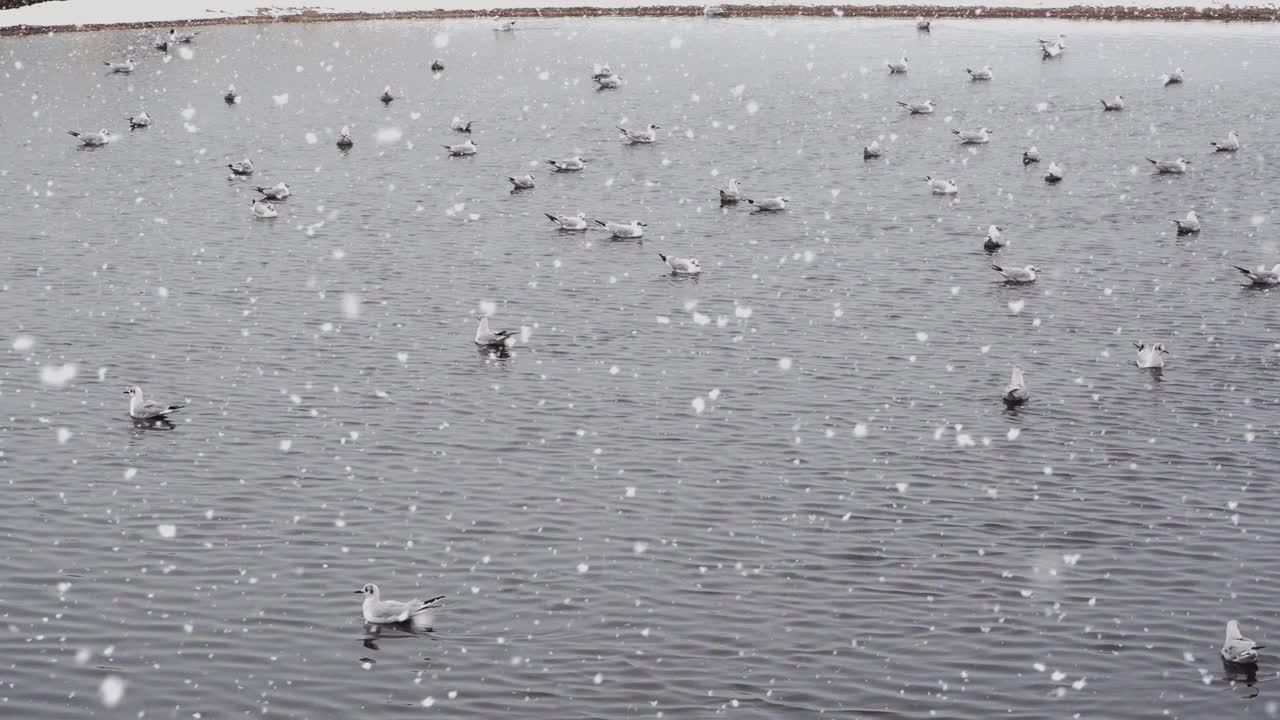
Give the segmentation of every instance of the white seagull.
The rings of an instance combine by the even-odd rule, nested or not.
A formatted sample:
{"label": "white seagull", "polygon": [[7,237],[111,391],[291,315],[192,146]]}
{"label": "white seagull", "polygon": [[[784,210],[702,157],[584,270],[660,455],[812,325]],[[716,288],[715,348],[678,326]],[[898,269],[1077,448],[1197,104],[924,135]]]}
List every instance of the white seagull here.
{"label": "white seagull", "polygon": [[473,121],[465,121],[456,115],[451,122],[451,130],[469,134],[472,132],[471,126]]}
{"label": "white seagull", "polygon": [[509,176],[508,179],[513,185],[513,190],[520,190],[533,189],[535,186],[534,178],[532,174],[524,174],[526,175],[513,176]]}
{"label": "white seagull", "polygon": [[988,144],[990,139],[989,136],[990,131],[984,127],[977,130],[952,129],[952,133],[958,136],[961,144]]}
{"label": "white seagull", "polygon": [[777,196],[770,198],[764,198],[757,200],[747,198],[747,202],[755,207],[758,212],[776,212],[785,210],[790,198],[782,196]]}
{"label": "white seagull", "polygon": [[1163,343],[1158,343],[1148,346],[1143,343],[1132,343],[1137,350],[1136,366],[1145,369],[1163,368],[1165,364],[1163,356],[1169,352]]}
{"label": "white seagull", "polygon": [[1238,136],[1235,131],[1230,131],[1226,140],[1220,143],[1215,141],[1211,143],[1217,152],[1235,152],[1241,149],[1241,144]]}
{"label": "white seagull", "polygon": [[1065,49],[1065,35],[1059,34],[1057,40],[1039,40],[1043,59],[1050,59],[1059,57]]}
{"label": "white seagull", "polygon": [[364,621],[371,624],[394,624],[408,621],[421,614],[428,613],[435,603],[442,599],[446,596],[439,596],[426,600],[414,599],[408,602],[400,602],[381,599],[378,586],[374,584],[366,584],[363,588],[354,593],[365,595],[362,607],[362,613]]}
{"label": "white seagull", "polygon": [[662,260],[670,269],[672,275],[694,275],[702,273],[702,269],[697,258],[682,258],[670,256],[659,253],[659,256]]}
{"label": "white seagull", "polygon": [[1182,68],[1179,67],[1172,71],[1172,72],[1161,75],[1161,79],[1162,85],[1167,86],[1173,84],[1181,84],[1184,80],[1184,74]]}
{"label": "white seagull", "polygon": [[145,128],[151,125],[152,121],[148,114],[144,111],[136,115],[131,116],[127,118],[131,129]]}
{"label": "white seagull", "polygon": [[1118,94],[1113,100],[1109,101],[1105,99],[1100,99],[1104,112],[1109,111],[1120,111],[1124,109],[1124,98]]}
{"label": "white seagull", "polygon": [[171,28],[169,32],[168,42],[175,44],[188,44],[193,43],[200,31],[192,32],[186,32],[179,35],[176,30]]}
{"label": "white seagull", "polygon": [[922,114],[932,114],[935,110],[935,106],[932,100],[927,100],[923,103],[911,103],[899,101],[897,104],[907,109],[911,115]]}
{"label": "white seagull", "polygon": [[343,126],[340,132],[336,143],[338,148],[345,150],[350,149],[355,144],[351,136],[349,126]]}
{"label": "white seagull", "polygon": [[585,164],[585,160],[580,157],[576,156],[571,158],[556,160],[546,160],[545,162],[553,166],[555,172],[571,172],[584,170]]}
{"label": "white seagull", "polygon": [[595,78],[598,90],[615,89],[622,87],[622,80],[620,76],[614,74],[610,74],[602,77]]}
{"label": "white seagull", "polygon": [[84,147],[99,147],[107,144],[110,140],[110,134],[108,130],[103,129],[93,133],[73,131],[67,131],[68,134],[78,139]]}
{"label": "white seagull", "polygon": [[268,219],[278,217],[278,212],[274,204],[264,199],[259,198],[251,201],[251,207],[254,217],[260,219]]}
{"label": "white seagull", "polygon": [[1007,246],[1008,242],[1003,237],[1002,228],[994,224],[989,226],[988,232],[984,240],[983,247],[989,252],[994,252]]}
{"label": "white seagull", "polygon": [[653,144],[656,140],[656,129],[660,129],[660,126],[653,124],[649,124],[645,130],[635,131],[629,130],[620,126],[617,128],[631,144]]}
{"label": "white seagull", "polygon": [[108,61],[103,61],[103,64],[108,67],[108,72],[114,74],[127,74],[132,73],[135,69],[135,64],[131,58],[127,58],[122,62],[115,63]]}
{"label": "white seagull", "polygon": [[742,199],[742,194],[738,179],[731,178],[728,183],[727,188],[722,188],[718,190],[721,204],[735,204]]}
{"label": "white seagull", "polygon": [[1010,381],[1003,394],[1002,398],[1008,407],[1014,407],[1026,403],[1029,399],[1029,393],[1020,367],[1015,365],[1012,370]]}
{"label": "white seagull", "polygon": [[1064,171],[1056,162],[1051,161],[1048,167],[1047,173],[1044,177],[1045,182],[1051,184],[1055,184],[1063,180],[1065,176]]}
{"label": "white seagull", "polygon": [[900,60],[894,61],[886,61],[886,64],[889,70],[889,74],[904,74],[908,72],[908,60],[904,55]]}
{"label": "white seagull", "polygon": [[258,192],[263,194],[265,199],[274,201],[283,200],[287,198],[291,195],[291,191],[287,183],[280,182],[271,187],[254,187]]}
{"label": "white seagull", "polygon": [[496,32],[513,32],[515,28],[516,20],[501,21],[494,29]]}
{"label": "white seagull", "polygon": [[1257,662],[1258,650],[1266,646],[1258,645],[1252,640],[1244,637],[1236,620],[1229,620],[1226,626],[1225,639],[1221,651],[1222,658],[1228,662],[1238,664],[1253,664]]}
{"label": "white seagull", "polygon": [[987,81],[991,80],[993,76],[993,72],[990,65],[985,65],[980,69],[975,71],[967,68],[966,71],[969,74],[972,81]]}
{"label": "white seagull", "polygon": [[1029,265],[1023,268],[1004,268],[998,265],[992,264],[991,267],[1002,275],[1006,282],[1019,284],[1023,284],[1035,282],[1040,271],[1038,267]]}
{"label": "white seagull", "polygon": [[475,155],[477,151],[477,144],[473,141],[469,139],[463,143],[452,145],[442,145],[448,152],[451,157],[458,157]]}
{"label": "white seagull", "polygon": [[505,348],[510,346],[515,340],[515,334],[508,330],[501,330],[494,332],[490,328],[487,316],[482,316],[479,321],[475,335],[474,342],[478,347]]}
{"label": "white seagull", "polygon": [[1024,166],[1040,162],[1040,152],[1036,146],[1032,146],[1025,150],[1022,158]]}
{"label": "white seagull", "polygon": [[443,71],[445,67],[441,60],[437,59],[433,61],[430,67],[431,71],[437,73]]}
{"label": "white seagull", "polygon": [[1148,162],[1152,163],[1157,174],[1184,174],[1187,170],[1192,161],[1180,157],[1171,161],[1158,161],[1147,157]]}
{"label": "white seagull", "polygon": [[1201,224],[1195,211],[1191,209],[1184,220],[1172,220],[1176,227],[1178,236],[1200,233],[1201,228]]}
{"label": "white seagull", "polygon": [[712,18],[723,17],[727,15],[726,11],[720,5],[708,5],[703,8],[703,13],[704,17]]}
{"label": "white seagull", "polygon": [[234,83],[228,87],[228,88],[223,97],[225,104],[231,105],[240,102],[240,96],[237,92]]}
{"label": "white seagull", "polygon": [[596,80],[613,75],[613,73],[609,65],[603,65],[597,64],[593,66],[592,79]]}
{"label": "white seagull", "polygon": [[925,179],[933,195],[954,195],[958,193],[958,185],[954,179],[948,180],[939,178],[935,178],[926,175]]}
{"label": "white seagull", "polygon": [[614,238],[625,239],[634,239],[642,237],[647,224],[636,220],[629,224],[599,221],[595,219],[596,224],[606,229]]}
{"label": "white seagull", "polygon": [[931,20],[922,16],[918,16],[915,23],[916,30],[927,32],[931,30]]}
{"label": "white seagull", "polygon": [[1239,266],[1233,266],[1247,277],[1251,284],[1245,287],[1261,288],[1262,289],[1275,287],[1280,284],[1280,263],[1278,263],[1269,271],[1260,270],[1258,271],[1252,271]]}
{"label": "white seagull", "polygon": [[565,231],[584,231],[588,229],[588,224],[585,213],[580,213],[574,216],[544,213],[548,219],[557,225],[560,230]]}
{"label": "white seagull", "polygon": [[166,405],[145,400],[141,386],[133,386],[126,389],[123,394],[130,395],[129,408],[129,416],[134,419],[149,420],[166,419],[168,415],[185,406],[183,405]]}
{"label": "white seagull", "polygon": [[864,160],[867,160],[881,157],[882,153],[881,147],[878,141],[874,140],[863,148],[863,156]]}
{"label": "white seagull", "polygon": [[254,171],[254,166],[250,158],[245,158],[241,160],[227,165],[233,175],[238,176],[245,176],[252,175]]}

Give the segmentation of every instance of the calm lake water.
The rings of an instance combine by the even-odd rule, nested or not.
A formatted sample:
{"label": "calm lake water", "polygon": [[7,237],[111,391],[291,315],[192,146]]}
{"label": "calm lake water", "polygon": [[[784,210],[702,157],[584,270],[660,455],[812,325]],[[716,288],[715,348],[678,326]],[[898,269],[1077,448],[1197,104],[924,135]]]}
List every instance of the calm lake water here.
{"label": "calm lake water", "polygon": [[[1280,295],[1242,289],[1236,269],[1280,261],[1274,225],[1280,30],[1272,26],[940,21],[923,36],[907,20],[524,20],[514,34],[472,21],[216,27],[168,63],[134,30],[4,40],[0,47],[3,364],[0,368],[0,716],[20,718],[661,717],[1033,718],[1268,717],[1280,713],[1275,655],[1264,654],[1255,684],[1226,673],[1217,655],[1229,617],[1259,642],[1280,646],[1277,465]],[[447,594],[431,634],[365,628],[355,590],[370,581],[392,599]],[[556,232],[543,212],[648,222],[644,243]],[[158,400],[186,403],[173,430],[134,427],[122,391],[134,383]],[[715,189],[736,176],[751,195],[791,197],[786,213],[758,216],[718,205]],[[504,361],[476,352],[471,337],[481,312],[527,336]],[[251,217],[252,186],[283,181],[295,191],[272,222]],[[453,116],[474,119],[478,156],[445,158]],[[1165,342],[1172,353],[1161,376],[1134,367],[1132,341]],[[1024,367],[1033,400],[1008,412],[999,399],[1014,362]],[[697,255],[707,271],[696,280],[670,277],[657,254]],[[1044,270],[1033,286],[1002,285],[991,261]],[[624,147],[614,127],[661,124],[656,145]],[[1154,177],[1144,157],[1193,159],[1187,176]],[[597,93],[589,77],[592,63],[611,63],[626,85]],[[107,147],[80,151],[66,129],[114,131]],[[1066,31],[1067,54],[1042,63],[1034,40]],[[1205,226],[1199,237],[1176,238],[1171,220],[1196,208]],[[994,258],[981,251],[987,225],[1001,224],[1012,244]],[[960,147],[949,128],[991,127],[989,146]],[[543,159],[587,156],[585,173],[548,175]],[[135,48],[138,71],[108,77],[102,64]],[[252,181],[228,180],[225,164],[249,155],[258,167]],[[923,176],[956,177],[958,197],[932,197]],[[908,118],[894,102],[931,98],[940,111]],[[513,196],[505,177],[533,170],[539,187]],[[1236,129],[1246,147],[1214,156],[1209,144]],[[966,83],[965,67],[993,66],[992,83]],[[882,61],[906,54],[912,71],[890,78]],[[1188,81],[1165,89],[1156,77],[1180,64]],[[1050,159],[1067,169],[1060,186],[1040,180]],[[124,118],[143,109],[155,125],[130,133]],[[345,155],[332,142],[345,123],[358,144]],[[1104,115],[1097,99],[1119,94],[1129,107]],[[1046,162],[1024,169],[1019,156],[1034,143]],[[877,138],[883,159],[864,163],[860,149]],[[244,95],[235,107],[221,100],[230,82]],[[386,108],[376,99],[386,84],[400,97]]]}

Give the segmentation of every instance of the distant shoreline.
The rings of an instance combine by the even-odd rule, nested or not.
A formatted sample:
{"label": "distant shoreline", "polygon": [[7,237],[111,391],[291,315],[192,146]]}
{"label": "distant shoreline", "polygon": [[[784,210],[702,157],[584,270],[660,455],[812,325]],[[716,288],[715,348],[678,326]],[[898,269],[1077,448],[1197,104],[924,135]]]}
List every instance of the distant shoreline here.
{"label": "distant shoreline", "polygon": [[[1274,22],[1280,20],[1280,8],[1256,7],[1186,7],[1074,6],[1053,8],[919,5],[721,5],[728,17],[776,17],[913,18],[918,17],[962,19],[1027,19],[1181,21]],[[588,17],[686,17],[703,15],[703,6],[668,5],[632,7],[554,7],[498,8],[486,10],[437,9],[429,10],[374,12],[323,12],[311,10],[278,14],[262,11],[255,15],[204,18],[181,20],[63,25],[19,25],[0,27],[0,37],[118,29],[137,29],[240,24],[398,20]]]}

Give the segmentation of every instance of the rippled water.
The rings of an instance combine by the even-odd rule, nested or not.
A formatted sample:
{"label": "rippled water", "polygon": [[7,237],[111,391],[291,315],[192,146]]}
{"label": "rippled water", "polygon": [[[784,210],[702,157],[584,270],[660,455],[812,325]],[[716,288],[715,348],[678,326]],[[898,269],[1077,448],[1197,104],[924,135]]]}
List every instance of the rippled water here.
{"label": "rippled water", "polygon": [[[1264,655],[1256,687],[1231,682],[1216,656],[1227,617],[1264,644],[1280,635],[1277,506],[1277,296],[1243,290],[1233,266],[1276,263],[1271,170],[1280,50],[1273,26],[948,21],[918,36],[906,21],[535,20],[509,35],[478,22],[335,24],[207,28],[188,59],[141,50],[134,76],[102,76],[100,63],[147,39],[131,31],[10,39],[1,46],[4,359],[1,387],[0,715],[16,717],[571,717],[1089,717],[1258,717],[1276,714],[1274,661]],[[369,581],[391,598],[448,594],[432,634],[366,630],[353,591]],[[555,232],[544,211],[649,222],[643,244]],[[159,400],[186,402],[172,431],[133,427],[121,391],[136,382]],[[995,261],[1045,270],[1033,287],[1001,285],[980,245],[989,223],[1003,224],[1012,243]],[[754,195],[790,195],[792,209],[769,217],[717,206],[714,188],[734,176]],[[529,330],[505,362],[475,352],[471,333],[486,302],[497,325]],[[274,222],[250,217],[251,184],[284,180],[295,190]],[[453,115],[474,118],[480,154],[466,160],[443,157]],[[1173,354],[1159,377],[1133,367],[1131,341],[1165,341]],[[1052,188],[1018,160],[1029,143],[1065,166],[1068,180]],[[1011,413],[998,400],[1013,362],[1025,367],[1033,401]],[[667,276],[658,252],[700,256],[707,272],[695,281]],[[78,151],[63,130],[108,127],[119,135],[106,149]],[[662,125],[658,145],[622,147],[613,126]],[[598,94],[588,78],[591,62],[611,62],[627,85]],[[549,176],[539,161],[580,153],[592,160],[583,174]],[[1192,157],[1187,177],[1154,178],[1144,158]],[[1068,55],[1041,63],[1033,39],[1067,31]],[[1170,220],[1195,207],[1206,226],[1200,237],[1175,238]],[[991,145],[963,149],[948,128],[991,126]],[[893,103],[930,96],[943,108],[932,117],[907,118]],[[259,167],[253,182],[228,181],[223,164],[249,154]],[[957,199],[931,197],[924,174],[958,178]],[[504,177],[534,169],[538,188],[512,196]],[[1207,153],[1232,128],[1247,144],[1236,156]],[[125,681],[119,704],[107,709],[99,691],[109,676]],[[350,123],[358,145],[344,156],[332,144],[339,126]],[[991,63],[995,81],[969,85],[962,68]],[[144,108],[156,125],[130,134],[122,118]],[[912,72],[889,78],[881,61],[906,53]],[[1162,89],[1155,77],[1181,64],[1187,84]],[[1104,115],[1096,99],[1121,93],[1129,108]],[[885,159],[864,164],[860,147],[879,137]],[[220,95],[234,81],[245,101],[228,108]],[[385,109],[376,99],[386,83],[403,96]],[[435,78],[424,67],[437,56],[449,67]]]}

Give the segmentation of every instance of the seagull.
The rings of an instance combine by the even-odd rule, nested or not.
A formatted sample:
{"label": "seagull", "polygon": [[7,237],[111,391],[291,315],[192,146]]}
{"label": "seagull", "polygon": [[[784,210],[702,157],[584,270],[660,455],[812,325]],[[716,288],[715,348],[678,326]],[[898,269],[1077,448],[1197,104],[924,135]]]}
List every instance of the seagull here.
{"label": "seagull", "polygon": [[513,32],[515,28],[516,20],[502,21],[494,28],[495,31],[500,32]]}
{"label": "seagull", "polygon": [[1020,367],[1015,365],[1012,370],[1010,381],[1002,396],[1003,400],[1008,407],[1012,408],[1026,403],[1029,399],[1029,393],[1023,377],[1023,373]]}
{"label": "seagull", "polygon": [[588,224],[585,213],[580,213],[575,216],[561,215],[557,215],[549,213],[544,213],[548,219],[557,224],[560,230],[565,231],[584,231],[588,229]]}
{"label": "seagull", "polygon": [[878,141],[873,140],[869,145],[863,147],[863,156],[864,160],[867,160],[881,157],[882,153],[881,147]]}
{"label": "seagull", "polygon": [[265,200],[277,201],[286,199],[291,195],[291,191],[288,185],[283,182],[278,182],[275,186],[269,187],[254,187],[257,191],[263,194]]}
{"label": "seagull", "polygon": [[725,10],[719,5],[708,5],[704,7],[703,12],[704,17],[712,18],[721,17],[725,17],[727,14]]}
{"label": "seagull", "polygon": [[759,200],[747,199],[747,202],[755,207],[758,212],[775,212],[785,210],[790,198],[782,196],[769,198],[763,198]]}
{"label": "seagull", "polygon": [[906,74],[908,71],[908,60],[904,55],[899,61],[885,61],[889,70],[889,74]]}
{"label": "seagull", "polygon": [[1163,368],[1165,363],[1163,355],[1168,354],[1168,350],[1163,343],[1157,343],[1149,347],[1142,343],[1133,343],[1137,351],[1136,366],[1145,369]]}
{"label": "seagull", "polygon": [[1062,53],[1064,48],[1056,43],[1050,43],[1046,44],[1041,40],[1042,59],[1051,59],[1059,57]]}
{"label": "seagull", "polygon": [[1179,84],[1183,83],[1184,75],[1182,68],[1178,67],[1170,73],[1162,74],[1161,79],[1162,85],[1167,86],[1173,84]]}
{"label": "seagull", "polygon": [[67,131],[68,134],[78,139],[81,143],[83,147],[99,147],[107,144],[110,140],[109,130],[103,129],[95,133],[72,131]]}
{"label": "seagull", "polygon": [[1227,621],[1224,643],[1221,650],[1221,657],[1229,663],[1242,664],[1255,664],[1257,660],[1257,650],[1264,648],[1266,646],[1257,645],[1254,641],[1243,636],[1236,620]]}
{"label": "seagull", "polygon": [[477,144],[473,141],[469,139],[463,143],[454,145],[442,145],[449,153],[450,157],[458,157],[474,155],[477,151]]}
{"label": "seagull", "polygon": [[1198,234],[1201,229],[1201,224],[1195,211],[1191,209],[1184,220],[1172,220],[1177,229],[1177,235],[1181,236],[1192,234]]}
{"label": "seagull", "polygon": [[164,405],[145,400],[142,388],[138,386],[131,386],[122,393],[131,396],[129,404],[129,417],[139,420],[166,420],[168,415],[185,406],[183,405]]}
{"label": "seagull", "polygon": [[992,79],[993,73],[990,65],[985,65],[977,71],[966,68],[966,72],[970,75],[971,81],[988,81]]}
{"label": "seagull", "polygon": [[1278,263],[1269,271],[1259,271],[1255,272],[1239,266],[1233,266],[1246,276],[1250,281],[1250,285],[1245,286],[1263,289],[1275,287],[1280,284],[1280,263]]}
{"label": "seagull", "polygon": [[391,88],[389,85],[384,88],[384,91],[380,97],[380,101],[385,105],[389,105],[395,98],[391,92]]}
{"label": "seagull", "polygon": [[1002,228],[996,225],[990,225],[985,239],[983,245],[984,249],[989,252],[994,252],[1007,246],[1008,242],[1003,237],[1002,232]]}
{"label": "seagull", "polygon": [[451,122],[451,128],[452,130],[468,134],[472,132],[471,127],[472,121],[464,121],[459,117],[455,116]]}
{"label": "seagull", "polygon": [[553,166],[556,172],[571,172],[584,170],[585,162],[581,157],[576,156],[571,158],[556,160],[546,160],[545,162]]}
{"label": "seagull", "polygon": [[926,175],[925,180],[929,184],[932,194],[937,195],[954,195],[958,193],[958,185],[954,179],[946,180],[940,178],[936,179]]}
{"label": "seagull", "polygon": [[1104,112],[1109,111],[1120,111],[1124,109],[1124,100],[1122,96],[1118,95],[1111,101],[1100,99]]}
{"label": "seagull", "polygon": [[136,115],[131,116],[127,118],[130,125],[130,130],[148,127],[151,125],[152,121],[148,114],[144,111]]}
{"label": "seagull", "polygon": [[165,39],[157,39],[154,45],[154,49],[164,52],[168,52],[169,48],[169,42]]}
{"label": "seagull", "polygon": [[907,109],[911,115],[922,114],[932,114],[935,110],[935,106],[932,100],[927,100],[923,103],[909,103],[899,101],[897,104]]}
{"label": "seagull", "polygon": [[240,102],[240,97],[235,88],[235,84],[231,84],[228,88],[223,97],[225,104],[232,105]]}
{"label": "seagull", "polygon": [[264,199],[259,198],[251,201],[251,208],[255,218],[264,219],[274,218],[278,216],[278,212],[274,204]]}
{"label": "seagull", "polygon": [[656,131],[660,126],[653,124],[649,124],[645,130],[637,131],[629,130],[620,126],[617,128],[626,138],[630,144],[653,144],[656,140]]}
{"label": "seagull", "polygon": [[620,88],[622,84],[621,77],[613,74],[609,74],[595,79],[598,90],[613,89]]}
{"label": "seagull", "polygon": [[742,193],[737,179],[731,178],[728,183],[727,188],[718,189],[721,204],[735,204],[742,199]]}
{"label": "seagull", "polygon": [[108,67],[108,72],[112,74],[128,74],[133,72],[135,68],[135,64],[131,58],[126,58],[123,62],[115,63],[108,61],[103,61],[103,64]]}
{"label": "seagull", "polygon": [[513,190],[523,190],[535,188],[534,178],[532,174],[526,174],[524,175],[507,177],[513,186]]}
{"label": "seagull", "polygon": [[613,237],[623,239],[634,239],[642,237],[646,224],[636,220],[629,224],[606,222],[595,220],[595,223],[610,232]]}
{"label": "seagull", "polygon": [[428,612],[436,602],[446,597],[440,596],[425,600],[414,599],[408,602],[400,602],[380,599],[380,592],[378,586],[374,584],[366,584],[363,588],[354,593],[366,595],[362,607],[362,613],[364,621],[371,624],[393,624],[407,621],[420,614]]}
{"label": "seagull", "polygon": [[1037,147],[1033,146],[1024,151],[1022,159],[1024,166],[1040,162],[1040,154]]}
{"label": "seagull", "polygon": [[985,144],[989,143],[989,135],[990,131],[984,127],[976,131],[968,130],[953,129],[952,133],[958,136],[962,144]]}
{"label": "seagull", "polygon": [[439,59],[435,59],[429,68],[434,72],[439,72],[445,69],[444,65]]}
{"label": "seagull", "polygon": [[1182,174],[1186,172],[1191,161],[1180,157],[1172,161],[1159,161],[1148,158],[1146,159],[1154,165],[1156,174]]}
{"label": "seagull", "polygon": [[1048,170],[1044,178],[1045,182],[1051,184],[1056,184],[1064,179],[1064,170],[1054,162],[1052,160],[1049,165]]}
{"label": "seagull", "polygon": [[168,42],[172,44],[188,44],[193,43],[200,31],[177,34],[176,29],[171,28],[169,34]]}
{"label": "seagull", "polygon": [[998,265],[992,264],[991,267],[1002,275],[1007,283],[1024,284],[1035,282],[1040,271],[1038,267],[1029,265],[1023,268],[1003,268]]}
{"label": "seagull", "polygon": [[1065,41],[1066,35],[1059,32],[1056,39],[1052,40],[1037,40],[1042,45],[1055,45],[1061,49],[1065,49],[1066,45]]}
{"label": "seagull", "polygon": [[488,320],[488,316],[482,316],[479,320],[475,335],[474,342],[477,346],[491,348],[506,348],[516,340],[513,332],[508,330],[491,331]]}
{"label": "seagull", "polygon": [[253,162],[247,157],[239,161],[226,165],[234,176],[245,176],[252,175],[254,171]]}
{"label": "seagull", "polygon": [[928,32],[931,30],[931,20],[922,16],[918,16],[915,23],[916,30]]}
{"label": "seagull", "polygon": [[598,80],[613,75],[613,73],[609,65],[601,65],[597,64],[593,68],[592,80]]}
{"label": "seagull", "polygon": [[1226,140],[1220,143],[1215,141],[1211,143],[1214,147],[1216,152],[1236,152],[1242,147],[1236,131],[1230,131]]}
{"label": "seagull", "polygon": [[337,147],[343,150],[347,150],[354,146],[354,142],[350,134],[349,126],[343,126],[337,140]]}
{"label": "seagull", "polygon": [[671,274],[676,275],[694,275],[702,273],[702,269],[697,258],[681,258],[665,255],[659,252],[659,256],[662,260],[671,270]]}

